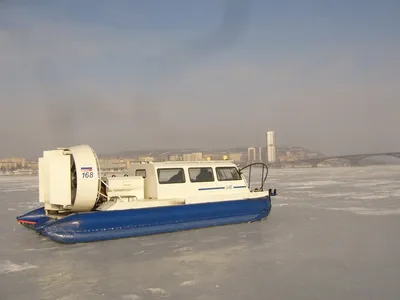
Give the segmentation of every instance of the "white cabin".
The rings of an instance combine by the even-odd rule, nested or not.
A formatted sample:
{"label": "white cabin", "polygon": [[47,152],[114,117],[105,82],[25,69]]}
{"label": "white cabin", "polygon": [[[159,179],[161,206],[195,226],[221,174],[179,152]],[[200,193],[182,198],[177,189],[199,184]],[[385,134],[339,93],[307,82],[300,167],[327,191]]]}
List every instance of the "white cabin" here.
{"label": "white cabin", "polygon": [[[108,175],[108,180],[115,176],[115,181],[121,182],[121,175],[128,181],[132,180],[136,181],[136,188],[143,188],[143,193],[137,192],[137,200],[161,200],[185,200],[185,204],[214,201],[235,200],[249,198],[254,194],[248,188],[246,179],[240,175],[236,165],[230,161],[190,161],[186,162],[178,161],[172,161],[170,162],[140,162],[132,164],[126,173],[117,173],[112,176]],[[143,187],[139,179],[143,178]],[[267,195],[269,192],[263,192]]]}

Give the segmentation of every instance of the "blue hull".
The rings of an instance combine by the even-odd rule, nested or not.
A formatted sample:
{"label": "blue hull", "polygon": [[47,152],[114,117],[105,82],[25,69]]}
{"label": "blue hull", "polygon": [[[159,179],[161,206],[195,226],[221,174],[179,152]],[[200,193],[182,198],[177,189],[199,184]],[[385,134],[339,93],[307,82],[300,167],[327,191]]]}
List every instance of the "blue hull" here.
{"label": "blue hull", "polygon": [[71,214],[61,219],[55,220],[46,216],[43,207],[16,218],[20,223],[57,242],[69,244],[74,243],[82,243],[142,236],[202,228],[208,227],[259,221],[267,217],[271,209],[271,201],[269,196],[255,199],[183,205],[113,211],[99,211]]}

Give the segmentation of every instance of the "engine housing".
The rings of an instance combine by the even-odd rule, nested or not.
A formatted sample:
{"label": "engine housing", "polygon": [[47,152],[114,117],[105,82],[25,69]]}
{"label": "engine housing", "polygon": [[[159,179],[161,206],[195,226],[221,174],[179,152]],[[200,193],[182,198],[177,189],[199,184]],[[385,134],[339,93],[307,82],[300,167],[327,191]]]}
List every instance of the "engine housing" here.
{"label": "engine housing", "polygon": [[97,156],[91,147],[87,145],[79,145],[67,148],[59,148],[55,150],[43,151],[43,157],[39,157],[39,201],[44,203],[46,211],[56,211],[60,212],[65,211],[71,212],[80,211],[89,211],[93,209],[99,197],[101,173]]}

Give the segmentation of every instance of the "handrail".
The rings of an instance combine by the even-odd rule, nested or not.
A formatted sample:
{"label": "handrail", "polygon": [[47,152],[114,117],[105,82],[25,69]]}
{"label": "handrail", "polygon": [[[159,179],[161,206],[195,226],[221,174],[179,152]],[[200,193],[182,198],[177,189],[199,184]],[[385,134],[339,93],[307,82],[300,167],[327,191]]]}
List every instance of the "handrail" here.
{"label": "handrail", "polygon": [[[259,162],[255,162],[257,163],[252,163],[238,170],[240,174],[242,174],[244,169],[249,168],[249,180],[248,185],[250,189],[251,181],[251,170],[252,166],[257,165],[262,165],[261,184],[260,191],[263,191],[264,185],[266,180],[268,176],[268,167],[266,164]],[[266,169],[266,173],[264,178],[264,176],[264,169]]]}

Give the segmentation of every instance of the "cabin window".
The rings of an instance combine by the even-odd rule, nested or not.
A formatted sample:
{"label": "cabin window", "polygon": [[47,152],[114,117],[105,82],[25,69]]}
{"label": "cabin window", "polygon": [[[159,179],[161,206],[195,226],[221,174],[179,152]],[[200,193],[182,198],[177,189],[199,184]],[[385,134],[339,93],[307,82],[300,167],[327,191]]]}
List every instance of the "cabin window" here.
{"label": "cabin window", "polygon": [[189,173],[190,181],[193,182],[212,182],[214,181],[214,177],[212,168],[210,167],[204,167],[200,168],[189,168]]}
{"label": "cabin window", "polygon": [[158,175],[158,180],[160,184],[182,183],[185,183],[185,177],[183,168],[166,168],[162,169],[158,169],[157,171]]}
{"label": "cabin window", "polygon": [[140,176],[144,178],[146,178],[146,170],[144,169],[137,169],[135,172],[135,176]]}
{"label": "cabin window", "polygon": [[233,167],[217,167],[216,170],[217,175],[217,179],[220,181],[227,181],[236,180],[240,180],[242,179],[241,176],[238,171],[237,168]]}

